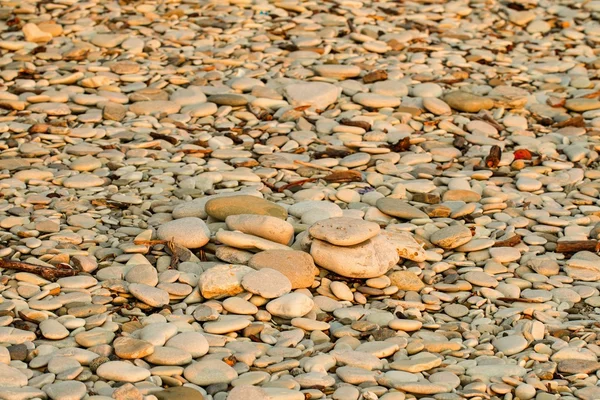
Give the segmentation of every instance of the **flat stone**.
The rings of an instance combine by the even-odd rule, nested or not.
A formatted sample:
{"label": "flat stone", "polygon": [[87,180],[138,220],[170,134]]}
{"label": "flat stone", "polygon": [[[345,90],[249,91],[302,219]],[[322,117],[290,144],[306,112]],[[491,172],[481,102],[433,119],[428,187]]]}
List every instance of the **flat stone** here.
{"label": "flat stone", "polygon": [[276,298],[288,293],[292,290],[292,284],[288,278],[279,271],[269,268],[262,268],[257,271],[251,272],[243,276],[241,284],[246,291],[260,296],[267,299]]}
{"label": "flat stone", "polygon": [[510,335],[495,340],[493,343],[497,350],[508,356],[516,354],[526,349],[528,345],[527,340],[523,336],[519,335]]}
{"label": "flat stone", "polygon": [[427,97],[423,99],[423,107],[428,111],[436,115],[451,115],[452,111],[450,107],[443,100],[433,97]]}
{"label": "flat stone", "polygon": [[353,218],[341,217],[322,220],[316,223],[310,227],[309,232],[311,236],[317,239],[323,240],[331,244],[339,246],[352,246],[363,242],[374,237],[380,232],[380,228],[378,224],[371,222]]}
{"label": "flat stone", "polygon": [[312,68],[319,76],[340,79],[344,79],[356,77],[360,74],[361,70],[359,67],[355,66],[345,65],[326,64],[324,65],[317,65]]}
{"label": "flat stone", "polygon": [[244,195],[238,195],[240,196],[225,197],[212,199],[207,202],[205,208],[207,214],[216,219],[220,220],[224,220],[231,215],[247,214],[268,215],[286,220],[287,216],[287,211],[282,207],[264,199],[252,196]]}
{"label": "flat stone", "polygon": [[183,350],[189,353],[194,358],[200,357],[209,352],[209,345],[205,336],[199,332],[181,332],[167,341],[165,345]]}
{"label": "flat stone", "polygon": [[102,34],[95,34],[91,39],[91,43],[97,46],[104,48],[113,48],[118,46],[127,39],[127,35],[121,34],[100,33]]}
{"label": "flat stone", "polygon": [[49,42],[53,38],[52,34],[42,31],[36,24],[32,23],[28,23],[23,26],[22,30],[26,41],[36,43],[44,43]]}
{"label": "flat stone", "polygon": [[591,110],[600,109],[600,100],[596,99],[580,98],[576,98],[574,99],[570,99],[565,102],[565,108],[571,111],[579,112],[583,112]]}
{"label": "flat stone", "polygon": [[137,299],[153,307],[161,307],[169,304],[169,294],[164,290],[150,286],[145,284],[137,283],[131,283],[128,287],[130,293]]}
{"label": "flat stone", "polygon": [[121,382],[129,382],[131,383],[143,381],[151,375],[150,371],[144,368],[138,367],[128,362],[120,361],[111,361],[101,364],[96,371],[96,374],[103,379]]}
{"label": "flat stone", "polygon": [[595,372],[600,369],[600,362],[587,360],[563,360],[558,363],[558,371],[568,374],[577,374],[581,373],[586,374],[591,374]]}
{"label": "flat stone", "polygon": [[197,390],[190,387],[177,386],[175,387],[170,387],[160,391],[156,391],[152,394],[159,400],[203,400],[204,398],[202,394]]}
{"label": "flat stone", "polygon": [[266,307],[271,314],[282,318],[290,319],[304,316],[311,310],[314,304],[313,300],[307,296],[301,293],[293,292],[295,293],[289,293],[269,302]]}
{"label": "flat stone", "polygon": [[13,388],[26,386],[28,382],[28,379],[26,375],[18,369],[2,363],[0,363],[0,388]]}
{"label": "flat stone", "polygon": [[395,271],[388,275],[391,281],[391,284],[398,287],[399,290],[414,291],[418,292],[426,286],[421,280],[414,272],[408,271]]}
{"label": "flat stone", "polygon": [[236,230],[263,238],[268,240],[287,245],[291,241],[294,236],[294,229],[292,225],[285,221],[283,221],[279,218],[267,215],[245,214],[229,215],[225,220],[227,227],[231,230]]}
{"label": "flat stone", "polygon": [[515,376],[520,377],[525,375],[526,369],[518,365],[495,365],[492,364],[488,365],[478,365],[474,367],[467,369],[467,375],[474,377],[480,377],[484,379],[494,378],[495,377],[499,378],[511,376]]}
{"label": "flat stone", "polygon": [[184,369],[184,376],[190,382],[200,386],[205,386],[222,383],[229,384],[230,382],[238,377],[237,371],[222,361],[213,359],[214,360],[205,360],[193,363],[188,366]]}
{"label": "flat stone", "polygon": [[65,381],[61,382],[56,382],[44,388],[49,397],[54,400],[78,400],[83,398],[87,393],[87,389],[86,385],[82,382],[74,381]]}
{"label": "flat stone", "polygon": [[154,352],[154,345],[146,341],[138,339],[131,337],[126,337],[122,336],[115,339],[113,343],[114,350],[116,355],[123,359],[138,359],[146,357]]}
{"label": "flat stone", "polygon": [[452,108],[459,111],[471,113],[475,113],[484,110],[488,110],[494,107],[494,102],[492,99],[475,95],[464,91],[455,91],[446,94],[442,99]]}
{"label": "flat stone", "polygon": [[402,360],[397,360],[390,364],[390,367],[394,369],[406,372],[415,373],[429,370],[438,366],[442,364],[442,358],[432,354],[421,352],[418,356],[414,356],[410,359]]}
{"label": "flat stone", "polygon": [[167,222],[161,225],[157,231],[157,236],[163,240],[171,240],[175,243],[183,247],[192,249],[201,247],[208,243],[210,236],[210,231],[202,219],[193,217],[188,217]]}
{"label": "flat stone", "polygon": [[384,213],[392,216],[408,220],[422,218],[428,218],[427,214],[415,207],[410,205],[405,201],[399,199],[389,198],[382,198],[376,201],[376,205],[379,210]]}
{"label": "flat stone", "polygon": [[381,235],[385,237],[396,249],[398,255],[402,258],[418,262],[422,262],[426,260],[427,256],[425,251],[422,247],[409,232],[399,231],[389,231],[381,231]]}
{"label": "flat stone", "polygon": [[321,240],[315,239],[312,244],[310,252],[314,259],[316,264],[342,276],[356,278],[372,278],[383,275],[391,268],[399,262],[399,256],[395,247],[382,235],[378,235],[368,240],[355,246],[338,247]]}
{"label": "flat stone", "polygon": [[256,254],[248,261],[248,266],[259,270],[265,268],[273,269],[279,272],[288,278],[292,285],[292,289],[305,288],[312,286],[315,276],[318,271],[311,255],[302,251],[290,250],[267,250]]}
{"label": "flat stone", "polygon": [[204,323],[204,331],[207,333],[220,335],[238,331],[243,329],[250,325],[250,320],[244,317],[233,315],[221,315],[217,321],[213,321]]}
{"label": "flat stone", "polygon": [[323,82],[304,82],[300,83],[288,85],[284,88],[285,96],[291,105],[296,107],[301,106],[311,106],[317,109],[325,110],[330,105],[335,103],[340,95],[341,89],[332,84]]}
{"label": "flat stone", "polygon": [[96,187],[104,185],[105,181],[101,178],[95,175],[91,174],[78,174],[80,175],[75,175],[68,178],[63,181],[63,186],[67,188],[83,189],[85,188]]}
{"label": "flat stone", "polygon": [[48,339],[53,340],[58,340],[63,339],[69,335],[69,331],[61,323],[57,321],[52,319],[47,319],[49,320],[42,321],[39,325],[41,331],[43,336]]}
{"label": "flat stone", "polygon": [[463,225],[453,225],[441,229],[433,233],[430,238],[430,242],[445,249],[453,249],[468,243],[472,238],[471,230]]}
{"label": "flat stone", "polygon": [[234,296],[244,291],[242,284],[242,280],[245,275],[254,271],[252,268],[242,265],[218,265],[203,272],[200,276],[198,285],[203,297],[207,299],[216,298],[220,298],[228,296]]}
{"label": "flat stone", "polygon": [[172,114],[177,113],[181,109],[181,105],[173,101],[157,100],[151,101],[143,101],[137,102],[129,106],[129,110],[137,115],[149,115],[157,113],[161,113]]}
{"label": "flat stone", "polygon": [[435,98],[439,97],[443,94],[443,90],[441,86],[435,83],[422,83],[416,85],[411,88],[412,96],[416,97],[429,98]]}
{"label": "flat stone", "polygon": [[358,93],[352,97],[352,101],[363,106],[373,108],[385,108],[383,107],[393,108],[398,106],[401,104],[401,100],[396,97],[379,94],[371,93]]}
{"label": "flat stone", "polygon": [[225,245],[240,249],[247,249],[253,251],[278,250],[287,250],[290,248],[285,245],[255,236],[236,231],[230,231],[220,230],[214,237],[216,241],[224,245]]}
{"label": "flat stone", "polygon": [[157,365],[168,365],[172,366],[189,364],[192,360],[192,355],[187,351],[183,349],[173,347],[165,346],[156,346],[153,353],[145,357],[145,361]]}

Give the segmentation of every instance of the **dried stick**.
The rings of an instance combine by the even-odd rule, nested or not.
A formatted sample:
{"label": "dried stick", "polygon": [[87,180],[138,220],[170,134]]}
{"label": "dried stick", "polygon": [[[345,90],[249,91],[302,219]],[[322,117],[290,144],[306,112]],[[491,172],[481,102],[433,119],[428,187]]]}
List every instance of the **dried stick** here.
{"label": "dried stick", "polygon": [[316,169],[326,171],[331,171],[331,168],[326,167],[311,163],[298,160],[294,160],[294,163],[300,165],[313,168]]}
{"label": "dried stick", "polygon": [[560,253],[570,253],[582,251],[600,252],[600,242],[593,240],[582,240],[578,241],[558,241],[555,252]]}
{"label": "dried stick", "polygon": [[488,168],[497,168],[499,164],[501,158],[502,152],[500,147],[496,145],[495,145],[491,147],[489,154],[485,159],[485,163]]}
{"label": "dried stick", "polygon": [[179,256],[176,249],[175,244],[172,239],[171,240],[167,242],[167,246],[171,253],[171,257],[169,269],[176,269],[179,262]]}
{"label": "dried stick", "polygon": [[363,182],[362,174],[357,171],[349,170],[347,171],[335,171],[328,175],[323,178],[326,182],[331,183],[356,182]]}
{"label": "dried stick", "polygon": [[164,240],[134,240],[134,244],[139,245],[145,245],[150,246],[162,244],[166,244],[170,241]]}
{"label": "dried stick", "polygon": [[79,271],[66,264],[60,264],[57,268],[36,265],[23,262],[3,259],[0,259],[0,268],[9,269],[35,274],[41,276],[46,279],[53,281],[59,278],[78,275]]}

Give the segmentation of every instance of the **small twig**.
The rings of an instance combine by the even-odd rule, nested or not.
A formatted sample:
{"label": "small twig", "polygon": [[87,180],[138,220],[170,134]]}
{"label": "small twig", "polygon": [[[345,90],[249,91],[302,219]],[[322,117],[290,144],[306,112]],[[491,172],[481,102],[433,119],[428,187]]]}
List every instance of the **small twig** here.
{"label": "small twig", "polygon": [[204,262],[208,261],[208,259],[206,255],[206,251],[204,249],[200,249],[198,254],[199,256],[200,261]]}
{"label": "small twig", "polygon": [[490,150],[489,154],[486,158],[485,161],[485,165],[489,168],[497,168],[501,159],[502,151],[500,147],[496,145],[493,145]]}
{"label": "small twig", "polygon": [[179,258],[175,245],[174,241],[172,239],[167,242],[167,246],[171,253],[170,267],[168,268],[172,269],[176,269],[179,262]]}
{"label": "small twig", "polygon": [[581,240],[579,241],[558,241],[556,247],[555,252],[560,253],[572,253],[580,251],[585,251],[600,252],[600,242],[593,240]]}
{"label": "small twig", "polygon": [[502,297],[495,299],[497,300],[509,303],[517,302],[528,303],[539,303],[540,301],[534,299],[520,298],[515,298]]}
{"label": "small twig", "polygon": [[331,168],[326,167],[311,163],[298,160],[294,160],[294,163],[297,164],[304,166],[309,167],[320,170],[327,171],[331,171]]}
{"label": "small twig", "polygon": [[59,278],[78,275],[79,271],[66,264],[62,264],[57,267],[56,268],[36,265],[23,262],[3,259],[0,259],[0,268],[9,269],[31,273],[41,276],[46,279],[53,281]]}
{"label": "small twig", "polygon": [[166,240],[134,240],[134,244],[139,245],[145,245],[150,246],[162,244],[167,244],[170,242]]}

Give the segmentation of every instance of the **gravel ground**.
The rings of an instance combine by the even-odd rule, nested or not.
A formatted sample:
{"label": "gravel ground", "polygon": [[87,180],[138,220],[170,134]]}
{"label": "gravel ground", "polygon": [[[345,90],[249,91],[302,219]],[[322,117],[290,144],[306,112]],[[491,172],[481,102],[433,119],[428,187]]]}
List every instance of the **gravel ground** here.
{"label": "gravel ground", "polygon": [[600,147],[600,0],[316,1],[216,0],[152,1],[0,0],[0,258],[0,400],[110,400],[405,400],[511,400],[600,400],[600,255],[600,176],[598,154]]}

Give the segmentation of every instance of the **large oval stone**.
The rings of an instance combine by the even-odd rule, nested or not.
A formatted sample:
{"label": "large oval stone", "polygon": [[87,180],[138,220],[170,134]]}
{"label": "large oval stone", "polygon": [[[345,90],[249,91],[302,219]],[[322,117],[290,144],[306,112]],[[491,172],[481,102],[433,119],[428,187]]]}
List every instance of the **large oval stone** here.
{"label": "large oval stone", "polygon": [[373,278],[383,275],[391,268],[398,263],[400,258],[395,247],[383,235],[378,235],[358,245],[343,247],[335,246],[321,240],[315,239],[312,244],[311,249],[311,254],[318,265],[333,272],[345,277],[358,278]]}
{"label": "large oval stone", "polygon": [[210,200],[206,203],[206,213],[212,217],[219,220],[223,220],[232,215],[247,214],[268,215],[283,219],[287,219],[287,213],[286,209],[274,203],[264,199],[252,196],[244,195],[230,197],[218,198]]}

